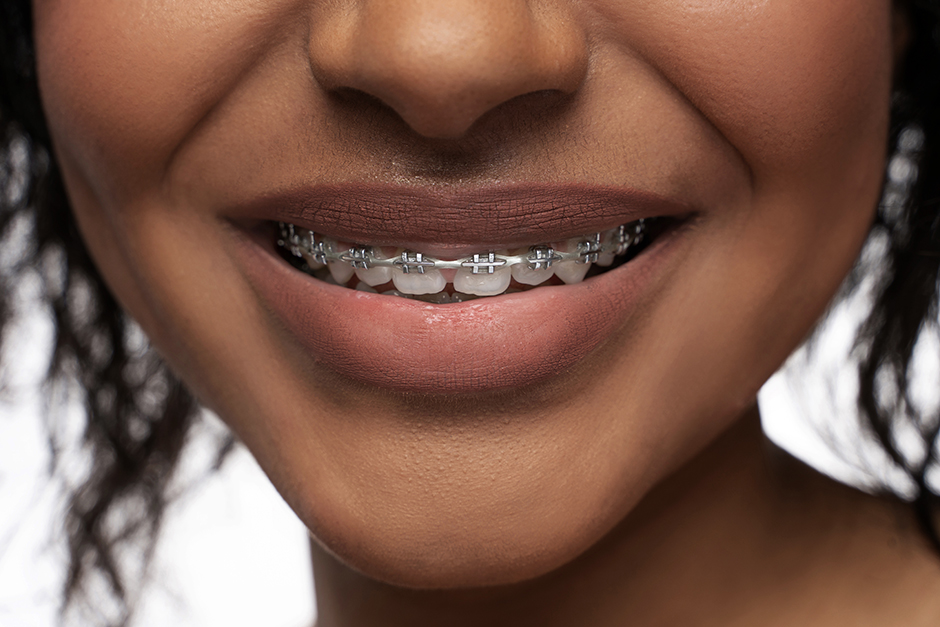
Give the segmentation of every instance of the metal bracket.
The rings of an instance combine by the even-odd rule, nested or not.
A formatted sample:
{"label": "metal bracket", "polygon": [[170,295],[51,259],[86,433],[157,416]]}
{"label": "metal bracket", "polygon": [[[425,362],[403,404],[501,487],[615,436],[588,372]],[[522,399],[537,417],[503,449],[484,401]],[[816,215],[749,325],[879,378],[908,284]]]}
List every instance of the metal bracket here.
{"label": "metal bracket", "polygon": [[466,268],[472,268],[472,274],[479,274],[484,273],[489,274],[493,274],[497,268],[501,268],[507,264],[506,260],[501,258],[498,260],[493,252],[481,254],[474,254],[472,260],[463,262],[461,265]]}
{"label": "metal bracket", "polygon": [[366,270],[370,268],[373,257],[373,249],[368,246],[356,246],[341,255],[340,260],[349,264],[355,269],[361,269]]}
{"label": "metal bracket", "polygon": [[532,246],[529,253],[526,258],[529,266],[532,270],[541,270],[551,268],[554,262],[560,260],[553,247],[541,245],[536,246]]}
{"label": "metal bracket", "polygon": [[436,264],[434,260],[426,260],[421,252],[413,253],[405,251],[401,253],[401,259],[395,261],[394,264],[400,266],[404,274],[408,274],[415,270],[419,274],[424,274],[426,269],[433,269]]}
{"label": "metal bracket", "polygon": [[601,232],[592,236],[592,239],[580,242],[577,247],[579,255],[578,262],[582,264],[596,263],[602,250],[601,237]]}

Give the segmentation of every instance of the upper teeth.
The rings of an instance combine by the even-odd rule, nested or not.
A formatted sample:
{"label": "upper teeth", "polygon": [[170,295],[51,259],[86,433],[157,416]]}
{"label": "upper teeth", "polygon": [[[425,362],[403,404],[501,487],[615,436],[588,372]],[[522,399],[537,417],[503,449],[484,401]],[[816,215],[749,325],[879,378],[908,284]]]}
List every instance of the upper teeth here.
{"label": "upper teeth", "polygon": [[393,256],[385,256],[375,247],[356,244],[350,247],[340,247],[336,241],[286,223],[280,223],[280,238],[277,244],[305,260],[314,271],[328,265],[333,280],[344,285],[354,274],[368,286],[377,286],[392,281],[398,291],[407,294],[432,294],[442,291],[447,283],[441,271],[450,271],[455,289],[459,292],[484,296],[502,293],[508,288],[512,277],[522,284],[537,285],[557,274],[566,284],[582,281],[592,263],[609,267],[615,258],[643,240],[646,230],[645,220],[641,219],[603,232],[569,240],[559,247],[544,244],[532,246],[518,254],[512,254],[508,251],[489,251],[454,260],[440,259],[405,249]]}

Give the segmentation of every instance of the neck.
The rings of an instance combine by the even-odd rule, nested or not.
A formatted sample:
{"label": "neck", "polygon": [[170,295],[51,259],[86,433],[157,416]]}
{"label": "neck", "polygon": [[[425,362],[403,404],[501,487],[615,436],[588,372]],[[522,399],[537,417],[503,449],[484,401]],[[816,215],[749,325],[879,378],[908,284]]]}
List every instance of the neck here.
{"label": "neck", "polygon": [[[320,627],[463,625],[592,625],[649,625],[760,625],[831,624],[835,616],[843,623],[857,611],[870,620],[874,600],[904,604],[903,585],[930,583],[934,599],[940,591],[940,569],[935,558],[927,553],[904,509],[831,482],[776,448],[763,436],[755,407],[686,466],[652,490],[630,515],[590,551],[559,570],[529,582],[496,588],[448,591],[414,591],[376,582],[345,567],[313,541],[312,547]],[[885,568],[898,570],[889,590],[884,584]],[[819,612],[821,607],[841,608],[837,616]],[[897,607],[885,619],[899,620]]]}

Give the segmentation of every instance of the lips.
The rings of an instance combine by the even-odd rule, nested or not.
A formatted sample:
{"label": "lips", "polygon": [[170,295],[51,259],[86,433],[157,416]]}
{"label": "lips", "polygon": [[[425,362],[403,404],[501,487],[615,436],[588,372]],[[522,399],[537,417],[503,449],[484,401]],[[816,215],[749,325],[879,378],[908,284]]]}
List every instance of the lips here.
{"label": "lips", "polygon": [[[639,257],[616,269],[574,285],[550,286],[468,302],[440,305],[353,290],[319,281],[288,265],[274,250],[267,238],[245,228],[238,231],[236,254],[250,283],[272,317],[318,364],[354,381],[392,390],[430,394],[474,393],[525,387],[556,377],[580,363],[621,328],[677,247],[683,230],[677,227],[661,235]],[[334,237],[383,245],[412,245],[427,249],[458,251],[556,240],[644,218],[692,215],[687,205],[642,192],[604,188],[527,186],[492,188],[465,192],[355,185],[322,188],[267,197],[238,209],[244,220],[291,222]]]}
{"label": "lips", "polygon": [[577,185],[502,185],[470,190],[444,190],[371,184],[350,184],[291,191],[267,195],[235,209],[239,217],[289,223],[341,240],[412,248],[433,256],[462,256],[479,251],[480,245],[510,248],[534,243],[556,241],[603,230],[648,217],[689,215],[692,211],[689,206],[648,192],[620,188]]}

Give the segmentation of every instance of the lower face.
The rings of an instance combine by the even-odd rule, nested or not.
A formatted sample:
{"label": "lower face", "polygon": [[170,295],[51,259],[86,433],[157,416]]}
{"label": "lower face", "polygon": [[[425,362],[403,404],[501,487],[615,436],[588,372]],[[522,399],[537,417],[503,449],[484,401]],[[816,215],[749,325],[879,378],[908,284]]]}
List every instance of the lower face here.
{"label": "lower face", "polygon": [[[683,1],[546,0],[526,14],[515,3],[261,0],[129,2],[125,0],[34,0],[41,91],[58,158],[85,241],[113,292],[200,399],[232,427],[315,537],[344,562],[372,577],[407,586],[448,587],[509,583],[546,573],[582,553],[623,518],[652,486],[693,457],[753,403],[757,389],[814,325],[859,252],[877,203],[884,162],[893,43],[889,0]],[[468,59],[452,53],[465,25],[508,24],[526,18],[570,44],[571,73],[557,77],[558,89],[530,89],[499,29],[477,40],[484,53]],[[488,71],[512,87],[486,102],[472,98],[494,84]],[[431,50],[447,73],[408,57]],[[643,241],[620,237],[623,224],[633,233],[642,219]],[[383,53],[364,60],[353,52],[370,47]],[[552,269],[531,261],[547,253]]]}

